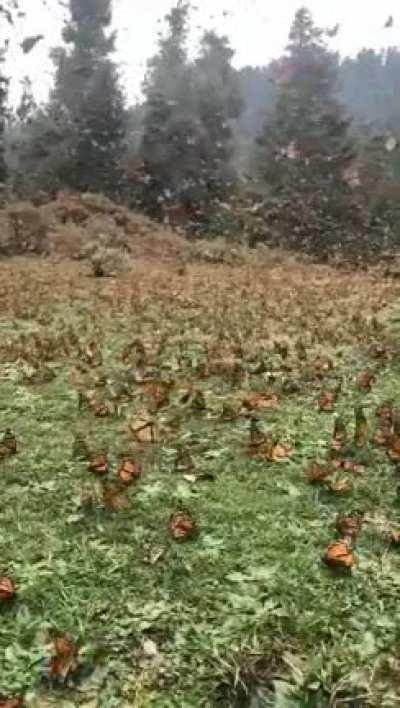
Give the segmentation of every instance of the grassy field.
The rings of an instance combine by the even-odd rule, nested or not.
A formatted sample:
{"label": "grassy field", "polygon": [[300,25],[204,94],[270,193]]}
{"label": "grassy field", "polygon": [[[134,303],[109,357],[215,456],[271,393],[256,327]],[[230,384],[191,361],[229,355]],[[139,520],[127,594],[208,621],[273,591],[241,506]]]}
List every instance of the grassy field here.
{"label": "grassy field", "polygon": [[[376,410],[385,400],[400,401],[400,354],[397,319],[400,284],[375,271],[348,272],[281,259],[263,267],[165,264],[138,260],[129,272],[116,279],[90,278],[84,264],[18,259],[0,263],[0,430],[7,434],[0,448],[0,575],[15,587],[15,598],[0,592],[0,695],[20,697],[27,707],[260,707],[399,706],[400,633],[399,628],[400,553],[394,533],[400,531],[400,490],[396,472],[396,424],[384,447],[370,443],[380,422]],[[364,520],[359,533],[345,539],[347,571],[328,566],[322,560],[330,544],[344,536],[338,520],[348,516]],[[313,484],[306,473],[313,461],[330,466],[327,478]],[[349,441],[331,445],[336,420],[346,427]],[[362,408],[369,425],[359,424],[355,446],[355,408]],[[101,455],[107,455],[108,473],[101,469]]]}

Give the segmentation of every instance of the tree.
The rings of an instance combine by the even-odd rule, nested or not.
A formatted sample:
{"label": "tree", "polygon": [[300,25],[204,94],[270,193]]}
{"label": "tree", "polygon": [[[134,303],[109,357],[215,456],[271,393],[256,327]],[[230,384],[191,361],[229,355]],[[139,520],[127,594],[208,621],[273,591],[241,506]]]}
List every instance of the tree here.
{"label": "tree", "polygon": [[198,113],[206,140],[204,146],[204,153],[200,172],[203,181],[207,187],[208,199],[217,198],[224,198],[229,191],[235,178],[232,162],[234,148],[232,122],[238,119],[243,109],[243,102],[240,94],[237,76],[231,64],[234,53],[230,46],[227,38],[218,36],[214,31],[204,33],[201,43],[201,52],[195,64],[196,86]]}
{"label": "tree", "polygon": [[[269,196],[278,197],[282,208],[278,221],[295,244],[312,249],[324,249],[330,240],[332,245],[342,244],[350,230],[349,221],[358,218],[351,190],[346,180],[346,173],[355,158],[348,132],[350,121],[337,97],[338,87],[338,56],[328,49],[326,38],[333,33],[316,27],[308,10],[302,8],[296,12],[285,56],[275,63],[275,79],[278,91],[275,108],[267,118],[263,132],[258,141],[258,165],[261,178],[268,189]],[[347,219],[347,228],[342,227]]]}
{"label": "tree", "polygon": [[198,167],[204,138],[201,125],[196,109],[196,94],[194,82],[193,68],[188,61],[186,47],[189,4],[179,4],[166,16],[167,30],[166,35],[160,39],[158,53],[148,62],[148,70],[144,84],[145,99],[143,125],[143,135],[140,153],[144,168],[142,205],[151,213],[160,216],[165,213],[166,207],[178,204],[190,210],[193,201],[201,199],[201,186],[198,179]]}
{"label": "tree", "polygon": [[122,155],[126,119],[123,94],[120,88],[117,70],[109,55],[114,51],[115,34],[106,32],[112,21],[111,0],[69,0],[70,17],[63,30],[63,38],[69,49],[62,48],[53,51],[52,55],[56,68],[55,86],[51,98],[51,110],[58,113],[65,133],[69,137],[68,158],[62,169],[65,180],[69,186],[79,190],[103,191],[115,195],[121,188],[122,177],[120,163]]}
{"label": "tree", "polygon": [[316,27],[308,10],[302,7],[296,14],[292,27],[286,55],[276,64],[276,82],[278,86],[278,95],[274,112],[267,120],[263,133],[258,142],[261,149],[261,171],[266,181],[279,189],[289,188],[295,185],[297,190],[309,192],[323,187],[328,190],[332,188],[343,189],[343,172],[353,157],[348,137],[349,119],[336,97],[338,89],[338,56],[329,51],[325,39],[327,32]]}
{"label": "tree", "polygon": [[0,183],[5,184],[7,177],[7,167],[5,157],[5,135],[8,113],[7,105],[9,80],[2,71],[2,66],[4,65],[6,48],[0,51]]}

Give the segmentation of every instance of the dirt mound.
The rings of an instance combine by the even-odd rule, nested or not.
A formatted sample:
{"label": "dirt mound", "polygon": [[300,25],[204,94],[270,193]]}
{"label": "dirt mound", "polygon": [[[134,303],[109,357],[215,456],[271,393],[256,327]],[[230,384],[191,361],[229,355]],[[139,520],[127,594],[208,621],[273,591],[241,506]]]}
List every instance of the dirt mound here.
{"label": "dirt mound", "polygon": [[67,257],[79,258],[87,246],[97,240],[105,242],[110,245],[123,249],[134,257],[155,258],[165,260],[173,260],[180,257],[187,249],[186,241],[172,230],[153,221],[141,214],[131,211],[125,207],[117,204],[102,195],[86,193],[81,195],[75,194],[60,193],[55,201],[36,207],[48,229],[51,246],[54,252]]}

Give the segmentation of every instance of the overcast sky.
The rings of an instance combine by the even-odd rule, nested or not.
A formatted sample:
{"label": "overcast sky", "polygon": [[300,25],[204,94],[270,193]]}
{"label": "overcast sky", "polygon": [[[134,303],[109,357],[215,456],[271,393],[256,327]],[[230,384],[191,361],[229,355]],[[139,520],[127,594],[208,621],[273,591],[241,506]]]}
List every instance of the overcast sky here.
{"label": "overcast sky", "polygon": [[[276,2],[265,0],[198,0],[198,9],[192,13],[191,47],[194,51],[199,34],[203,28],[213,28],[228,35],[236,52],[235,66],[266,64],[272,58],[279,56],[286,44],[289,27],[295,11],[303,3],[290,0],[280,0]],[[398,0],[382,0],[375,2],[364,0],[309,0],[306,4],[313,13],[317,24],[323,26],[333,26],[338,22],[340,26],[339,36],[332,41],[332,46],[344,55],[354,54],[364,46],[380,49],[389,45],[400,45],[400,8]],[[26,17],[18,22],[13,38],[8,60],[13,80],[11,90],[12,101],[16,102],[19,91],[19,81],[26,74],[32,79],[37,97],[42,100],[46,98],[52,77],[52,66],[48,59],[49,48],[60,44],[60,32],[63,20],[63,12],[56,0],[21,0],[20,4],[26,13]],[[118,31],[118,37],[116,59],[121,63],[124,84],[131,102],[139,95],[147,58],[154,53],[157,41],[157,34],[163,26],[161,20],[173,3],[169,0],[114,0],[114,26]],[[46,39],[25,57],[19,49],[19,44],[23,37],[41,32],[46,35]],[[395,21],[393,29],[384,29],[384,23],[392,13]]]}

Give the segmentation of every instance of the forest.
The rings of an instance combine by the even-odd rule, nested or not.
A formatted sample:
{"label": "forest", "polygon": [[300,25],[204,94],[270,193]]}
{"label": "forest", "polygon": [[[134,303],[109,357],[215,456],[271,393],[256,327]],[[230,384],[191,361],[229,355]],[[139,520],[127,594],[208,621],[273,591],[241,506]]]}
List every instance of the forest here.
{"label": "forest", "polygon": [[[148,59],[139,103],[130,106],[115,55],[113,20],[119,4],[110,0],[65,0],[62,43],[50,51],[55,71],[47,102],[36,103],[37,88],[25,77],[20,103],[13,105],[8,42],[1,56],[0,128],[0,708],[396,708],[400,705],[398,595],[400,584],[400,273],[399,48],[364,49],[355,56],[342,58],[330,48],[340,27],[319,27],[305,6],[295,11],[284,54],[264,66],[237,68],[230,39],[205,26],[196,53],[189,43],[193,8],[185,1],[173,4],[159,33],[156,53]],[[18,0],[0,3],[0,20],[10,38],[21,11]],[[20,45],[24,55],[33,56],[44,36],[27,34]],[[398,18],[382,19],[389,34]]]}
{"label": "forest", "polygon": [[[7,104],[8,77],[2,76],[1,112],[3,116],[1,173],[8,190],[20,199],[32,199],[40,193],[54,197],[59,190],[100,192],[160,220],[182,227],[189,235],[210,237],[222,234],[247,239],[251,246],[259,241],[298,248],[327,257],[339,249],[351,254],[391,253],[398,240],[398,184],[400,177],[398,154],[400,84],[398,80],[399,48],[390,46],[380,52],[365,47],[353,58],[340,57],[328,47],[339,28],[318,28],[305,7],[296,12],[285,54],[264,67],[233,68],[234,51],[226,37],[205,29],[196,57],[189,56],[187,38],[192,8],[185,2],[171,9],[155,56],[149,58],[143,84],[143,101],[128,106],[118,67],[113,60],[112,2],[70,2],[63,32],[63,46],[51,49],[55,77],[47,104],[37,106],[29,79],[25,79],[21,101],[13,111]],[[40,37],[25,37],[24,51],[33,51]]]}

